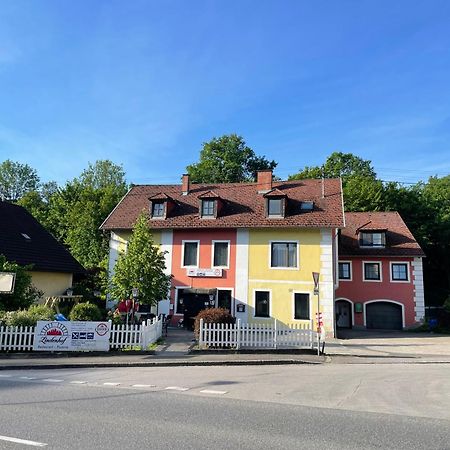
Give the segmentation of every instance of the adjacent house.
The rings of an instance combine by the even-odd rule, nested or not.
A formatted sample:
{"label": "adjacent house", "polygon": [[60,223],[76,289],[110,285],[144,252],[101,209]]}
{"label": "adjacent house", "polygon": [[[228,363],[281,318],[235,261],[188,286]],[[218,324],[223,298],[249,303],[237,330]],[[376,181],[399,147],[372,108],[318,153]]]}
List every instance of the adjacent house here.
{"label": "adjacent house", "polygon": [[336,291],[336,317],[337,327],[347,328],[390,329],[401,329],[419,324],[424,319],[424,297],[422,263],[424,253],[397,212],[355,212],[345,214],[346,226],[341,232],[339,242],[339,261],[338,265],[339,285]]}
{"label": "adjacent house", "polygon": [[120,252],[124,252],[135,221],[142,210],[149,211],[149,222],[155,241],[166,254],[167,273],[173,275],[170,297],[170,312],[176,321],[183,319],[189,323],[204,306],[221,306],[230,310],[233,315],[245,322],[259,323],[304,324],[317,327],[318,296],[314,294],[313,272],[320,272],[320,307],[326,332],[332,335],[334,328],[334,296],[336,279],[338,230],[344,226],[344,218],[341,183],[339,179],[309,180],[274,182],[271,170],[258,172],[257,181],[249,183],[207,184],[192,184],[188,175],[184,175],[181,185],[139,185],[132,188],[100,227],[111,232],[109,267],[111,273]]}
{"label": "adjacent house", "polygon": [[66,249],[23,207],[11,203],[0,201],[0,254],[4,255],[8,261],[15,262],[20,265],[33,265],[30,271],[33,285],[43,292],[44,297],[62,295],[72,284],[74,274],[84,273],[84,269]]}

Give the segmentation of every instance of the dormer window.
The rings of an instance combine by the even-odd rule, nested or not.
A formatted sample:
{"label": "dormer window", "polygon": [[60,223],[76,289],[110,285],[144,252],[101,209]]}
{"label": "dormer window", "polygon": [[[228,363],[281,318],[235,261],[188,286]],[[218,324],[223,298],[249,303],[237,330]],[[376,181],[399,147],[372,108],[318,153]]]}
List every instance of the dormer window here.
{"label": "dormer window", "polygon": [[359,241],[361,247],[384,247],[386,243],[385,232],[363,231],[365,232],[360,232]]}
{"label": "dormer window", "polygon": [[167,195],[163,193],[158,193],[149,198],[150,202],[150,211],[151,219],[165,219],[170,216],[171,211],[174,207],[175,203],[173,199]]}
{"label": "dormer window", "polygon": [[152,203],[152,217],[164,217],[164,207],[165,205],[163,201],[156,201]]}
{"label": "dormer window", "polygon": [[203,199],[201,202],[201,216],[204,217],[215,217],[216,204],[216,200],[207,199]]}
{"label": "dormer window", "polygon": [[269,198],[268,201],[268,213],[269,217],[277,216],[280,217],[282,216],[282,205],[283,199],[279,198]]}

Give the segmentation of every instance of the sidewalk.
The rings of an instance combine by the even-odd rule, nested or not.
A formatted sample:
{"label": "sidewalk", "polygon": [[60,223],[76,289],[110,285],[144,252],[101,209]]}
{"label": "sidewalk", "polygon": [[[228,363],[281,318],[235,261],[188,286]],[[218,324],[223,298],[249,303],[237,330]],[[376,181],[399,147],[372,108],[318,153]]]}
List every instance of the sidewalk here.
{"label": "sidewalk", "polygon": [[326,357],[309,354],[298,353],[292,354],[264,353],[233,353],[228,351],[211,353],[201,352],[190,352],[190,348],[195,344],[193,333],[183,329],[169,328],[168,336],[164,338],[164,343],[157,347],[155,351],[145,352],[128,351],[80,354],[73,354],[69,352],[53,354],[47,353],[43,354],[38,352],[30,353],[20,353],[0,354],[0,370],[23,369],[75,368],[100,367],[110,367],[195,366],[218,365],[271,365],[294,364],[320,364],[326,361]]}

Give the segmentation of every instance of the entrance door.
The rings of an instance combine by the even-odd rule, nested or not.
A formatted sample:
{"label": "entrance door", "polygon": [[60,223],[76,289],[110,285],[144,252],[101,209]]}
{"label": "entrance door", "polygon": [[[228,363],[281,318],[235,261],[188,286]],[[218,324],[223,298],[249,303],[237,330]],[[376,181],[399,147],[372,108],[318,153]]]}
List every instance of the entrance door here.
{"label": "entrance door", "polygon": [[351,315],[351,303],[347,301],[343,300],[336,301],[336,307],[337,327],[342,328],[351,328],[352,324]]}
{"label": "entrance door", "polygon": [[231,290],[218,290],[217,299],[218,297],[217,305],[219,308],[223,308],[228,310],[231,314],[232,312],[232,301]]}
{"label": "entrance door", "polygon": [[195,318],[201,310],[211,307],[210,306],[209,294],[205,294],[183,293],[184,315],[184,327],[193,331],[194,327]]}

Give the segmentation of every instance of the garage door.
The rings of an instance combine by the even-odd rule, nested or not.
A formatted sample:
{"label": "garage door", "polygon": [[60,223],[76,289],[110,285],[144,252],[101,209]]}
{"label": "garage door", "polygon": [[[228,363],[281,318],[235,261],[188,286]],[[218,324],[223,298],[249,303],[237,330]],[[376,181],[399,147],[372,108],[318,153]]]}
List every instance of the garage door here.
{"label": "garage door", "polygon": [[398,330],[402,329],[402,310],[401,306],[393,303],[385,302],[374,302],[366,305],[366,327],[372,329],[385,329]]}

